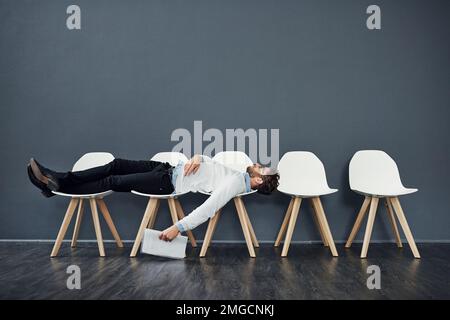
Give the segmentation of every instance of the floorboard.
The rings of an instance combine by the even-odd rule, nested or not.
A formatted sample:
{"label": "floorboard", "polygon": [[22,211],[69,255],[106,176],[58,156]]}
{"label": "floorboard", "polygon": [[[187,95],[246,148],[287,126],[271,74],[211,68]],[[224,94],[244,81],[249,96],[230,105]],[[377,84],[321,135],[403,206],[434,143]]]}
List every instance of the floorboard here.
{"label": "floorboard", "polygon": [[[107,257],[99,258],[96,244],[80,243],[78,248],[72,249],[68,243],[63,244],[59,258],[48,258],[53,245],[45,243],[0,243],[0,299],[223,299],[227,300],[240,299],[450,299],[450,244],[420,244],[419,249],[423,259],[414,259],[408,247],[399,250],[394,244],[371,244],[367,260],[359,258],[361,245],[355,244],[351,249],[345,249],[342,244],[337,247],[340,257],[332,258],[328,249],[320,245],[306,244],[292,244],[287,258],[280,258],[281,249],[265,244],[256,250],[257,259],[249,258],[245,244],[213,244],[208,251],[206,258],[198,258],[200,247],[196,249],[188,248],[187,258],[183,260],[170,260],[141,254],[134,258],[128,257],[131,248],[129,244],[120,249],[111,244],[105,244]],[[69,290],[66,286],[67,275],[66,268],[74,263],[81,268],[81,290]],[[369,290],[366,285],[367,277],[367,266],[376,264],[381,268],[381,290]]]}

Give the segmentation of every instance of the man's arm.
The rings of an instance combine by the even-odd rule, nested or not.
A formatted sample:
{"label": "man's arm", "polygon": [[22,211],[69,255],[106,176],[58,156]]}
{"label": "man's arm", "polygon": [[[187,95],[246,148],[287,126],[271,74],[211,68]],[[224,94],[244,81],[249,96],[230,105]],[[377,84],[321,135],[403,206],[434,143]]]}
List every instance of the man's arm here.
{"label": "man's arm", "polygon": [[242,187],[242,182],[238,176],[232,176],[222,182],[218,188],[214,190],[210,197],[201,205],[194,210],[187,216],[169,228],[163,231],[160,237],[163,240],[170,240],[176,237],[178,233],[193,229],[215,215],[216,212],[239,193],[243,192]]}
{"label": "man's arm", "polygon": [[184,169],[184,175],[187,176],[191,174],[191,173],[195,174],[198,170],[202,162],[206,162],[211,160],[207,157],[200,155],[196,154],[198,155],[195,155],[185,164]]}

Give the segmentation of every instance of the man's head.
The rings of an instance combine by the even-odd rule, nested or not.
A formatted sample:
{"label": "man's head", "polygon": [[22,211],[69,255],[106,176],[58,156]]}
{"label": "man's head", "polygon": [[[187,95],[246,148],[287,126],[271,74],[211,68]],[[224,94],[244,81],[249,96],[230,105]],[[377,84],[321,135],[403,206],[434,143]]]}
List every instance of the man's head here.
{"label": "man's head", "polygon": [[251,188],[255,190],[255,189],[260,193],[269,194],[276,189],[278,185],[279,175],[277,171],[268,167],[264,167],[257,163],[256,163],[251,166],[247,166],[247,172],[251,178],[250,181]]}

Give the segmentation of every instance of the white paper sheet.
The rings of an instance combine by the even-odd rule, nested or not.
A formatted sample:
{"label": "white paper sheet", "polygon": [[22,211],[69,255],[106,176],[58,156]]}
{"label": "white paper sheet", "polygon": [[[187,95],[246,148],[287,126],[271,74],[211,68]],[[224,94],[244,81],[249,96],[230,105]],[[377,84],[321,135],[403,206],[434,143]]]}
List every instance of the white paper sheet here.
{"label": "white paper sheet", "polygon": [[185,253],[187,244],[187,237],[179,235],[171,241],[164,241],[159,239],[159,235],[161,234],[161,231],[150,229],[145,229],[143,240],[141,248],[141,252],[144,253],[158,256],[170,258],[181,259],[185,257]]}

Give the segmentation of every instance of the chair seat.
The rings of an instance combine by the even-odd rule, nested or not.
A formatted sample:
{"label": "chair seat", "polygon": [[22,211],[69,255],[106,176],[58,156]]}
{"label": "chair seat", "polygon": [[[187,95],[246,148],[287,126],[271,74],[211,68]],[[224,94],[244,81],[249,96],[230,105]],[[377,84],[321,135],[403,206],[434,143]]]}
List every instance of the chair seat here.
{"label": "chair seat", "polygon": [[316,197],[330,194],[334,193],[338,191],[338,189],[326,188],[315,189],[309,190],[293,190],[285,189],[278,187],[278,191],[288,195],[300,197],[305,198]]}
{"label": "chair seat", "polygon": [[101,198],[108,195],[113,193],[112,189],[107,191],[98,193],[88,194],[71,194],[60,192],[53,191],[51,192],[57,195],[74,198]]}
{"label": "chair seat", "polygon": [[251,191],[238,194],[237,196],[244,196],[256,193],[258,191],[256,190],[251,190]]}
{"label": "chair seat", "polygon": [[148,194],[132,190],[131,193],[141,196],[153,198],[158,199],[168,199],[175,198],[188,193],[189,192],[178,193],[166,194],[160,195],[162,194]]}
{"label": "chair seat", "polygon": [[394,187],[396,188],[385,188],[377,190],[376,189],[364,190],[351,189],[355,192],[366,196],[385,197],[394,197],[414,193],[418,191],[418,189],[414,188]]}
{"label": "chair seat", "polygon": [[[236,197],[240,197],[252,194],[257,192],[257,190],[250,190],[252,191],[248,192],[241,193],[237,195],[236,196]],[[199,193],[210,196],[212,194],[208,192],[199,191]]]}

